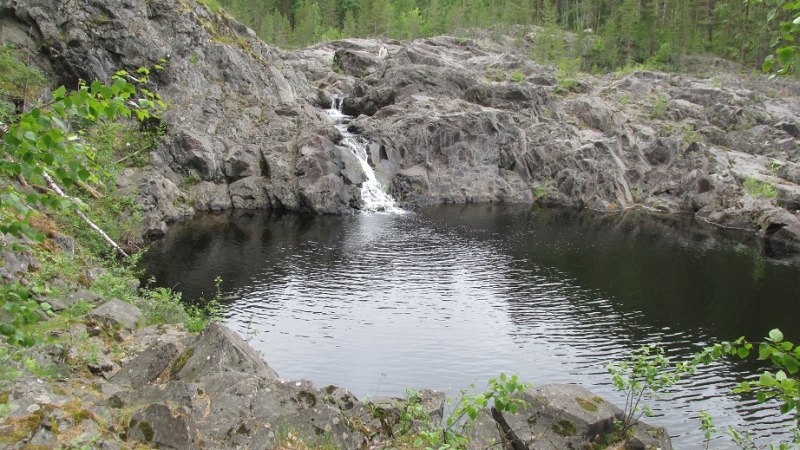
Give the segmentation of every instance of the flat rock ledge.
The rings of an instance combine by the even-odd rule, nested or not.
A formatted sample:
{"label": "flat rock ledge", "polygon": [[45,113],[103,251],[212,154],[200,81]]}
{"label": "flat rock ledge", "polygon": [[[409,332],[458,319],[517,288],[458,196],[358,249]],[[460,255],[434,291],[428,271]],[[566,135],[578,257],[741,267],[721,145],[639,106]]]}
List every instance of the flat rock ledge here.
{"label": "flat rock ledge", "polygon": [[[20,365],[18,377],[4,386],[0,400],[7,413],[0,422],[0,449],[51,448],[88,443],[94,448],[121,449],[143,444],[149,447],[174,449],[245,448],[271,449],[298,439],[308,446],[330,446],[344,450],[379,448],[391,445],[392,439],[410,431],[408,424],[400,424],[407,399],[392,398],[361,401],[346,389],[334,386],[319,388],[307,380],[283,380],[243,338],[221,324],[213,323],[196,336],[188,333],[179,325],[164,325],[135,329],[136,306],[109,303],[101,318],[95,313],[71,332],[85,341],[69,349],[43,348],[37,360],[38,371],[35,375]],[[503,447],[507,450],[589,448],[613,431],[613,422],[622,410],[577,385],[551,384],[528,389],[521,396],[530,405],[515,415],[485,409],[470,433],[472,450]],[[639,424],[636,435],[624,443],[624,448],[672,448],[667,431]],[[426,389],[419,392],[419,403],[434,424],[442,421],[446,398],[443,392]],[[85,376],[68,376],[70,369],[64,361],[87,348],[93,349],[93,358],[71,358],[86,361]],[[113,351],[126,353],[120,365],[111,362]],[[411,422],[411,431],[420,430],[425,419]],[[42,371],[56,375],[44,377]]]}

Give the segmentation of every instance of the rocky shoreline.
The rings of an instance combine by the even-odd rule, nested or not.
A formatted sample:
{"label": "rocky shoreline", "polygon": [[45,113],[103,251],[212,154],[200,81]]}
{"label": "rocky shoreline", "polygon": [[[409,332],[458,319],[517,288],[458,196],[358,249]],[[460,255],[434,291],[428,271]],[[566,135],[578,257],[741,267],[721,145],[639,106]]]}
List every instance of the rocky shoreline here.
{"label": "rocky shoreline", "polygon": [[[360,400],[345,388],[330,386],[319,388],[309,381],[281,379],[238,334],[215,322],[198,334],[189,334],[181,325],[158,325],[137,329],[135,324],[142,316],[136,306],[114,299],[102,304],[69,328],[68,333],[81,345],[48,345],[33,354],[39,376],[30,370],[31,365],[11,363],[18,376],[3,387],[5,416],[0,424],[0,449],[62,448],[162,448],[185,449],[218,448],[336,448],[344,450],[393,447],[404,438],[441,423],[445,410],[445,393],[424,389],[413,397]],[[587,448],[614,431],[614,421],[623,411],[579,386],[552,384],[528,388],[520,397],[530,405],[513,415],[485,409],[468,433],[470,449],[503,448],[508,449]],[[672,448],[666,430],[639,423],[635,436],[628,438],[624,448]],[[64,366],[65,353],[72,355],[86,348],[97,349],[87,365],[85,376],[74,376],[75,367]],[[412,421],[407,411],[413,400],[417,412]],[[118,365],[111,350],[126,354]]]}

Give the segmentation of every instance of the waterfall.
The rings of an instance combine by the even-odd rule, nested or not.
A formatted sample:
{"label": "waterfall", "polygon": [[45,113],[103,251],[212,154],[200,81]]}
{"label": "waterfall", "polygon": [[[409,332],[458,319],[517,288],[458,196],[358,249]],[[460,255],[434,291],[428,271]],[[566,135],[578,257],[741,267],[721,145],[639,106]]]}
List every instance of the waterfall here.
{"label": "waterfall", "polygon": [[354,117],[343,114],[342,110],[344,98],[340,98],[333,96],[331,100],[331,108],[325,111],[332,120],[336,128],[344,135],[343,146],[350,150],[359,162],[361,170],[367,179],[361,185],[361,193],[364,211],[375,212],[379,211],[397,213],[403,211],[396,204],[393,198],[384,190],[368,160],[369,156],[367,151],[368,143],[365,139],[348,131],[347,126]]}

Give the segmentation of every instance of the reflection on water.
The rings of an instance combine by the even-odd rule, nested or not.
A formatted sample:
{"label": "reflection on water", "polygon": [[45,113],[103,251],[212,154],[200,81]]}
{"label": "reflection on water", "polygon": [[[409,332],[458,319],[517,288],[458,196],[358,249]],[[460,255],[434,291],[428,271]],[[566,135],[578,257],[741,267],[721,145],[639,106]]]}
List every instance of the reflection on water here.
{"label": "reflection on water", "polygon": [[[524,381],[579,383],[620,405],[624,400],[611,384],[602,364],[624,357],[644,343],[661,342],[672,356],[689,355],[710,342],[746,335],[756,340],[773,327],[781,327],[789,340],[799,340],[797,301],[800,296],[800,269],[765,258],[759,241],[747,234],[734,234],[676,217],[659,217],[637,212],[610,216],[581,211],[501,205],[467,206],[437,206],[405,215],[312,216],[281,212],[238,213],[230,215],[207,215],[176,226],[149,253],[147,264],[160,285],[178,287],[188,300],[213,291],[213,278],[222,276],[225,293],[235,295],[225,321],[242,334],[254,336],[251,343],[281,376],[347,387],[360,396],[402,395],[407,387],[456,390],[504,372],[519,374]],[[724,396],[738,379],[761,370],[757,365],[725,362],[714,365],[681,382],[672,400],[661,402],[650,422],[667,426],[679,447],[694,448],[702,438],[698,418],[701,408],[716,416],[718,430],[730,424],[776,436],[785,427],[772,419],[773,413],[754,403]],[[728,441],[723,439],[714,445],[724,449]]]}

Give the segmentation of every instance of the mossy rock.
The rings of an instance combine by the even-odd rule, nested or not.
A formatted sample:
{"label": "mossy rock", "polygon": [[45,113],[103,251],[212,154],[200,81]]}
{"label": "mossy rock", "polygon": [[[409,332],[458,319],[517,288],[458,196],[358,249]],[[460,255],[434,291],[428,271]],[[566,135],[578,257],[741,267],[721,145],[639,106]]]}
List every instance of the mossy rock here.
{"label": "mossy rock", "polygon": [[590,412],[597,412],[598,410],[598,405],[593,402],[589,400],[579,397],[575,397],[575,401],[584,409]]}
{"label": "mossy rock", "polygon": [[574,436],[577,432],[577,428],[576,424],[572,421],[568,419],[562,419],[557,422],[552,424],[552,428],[554,432],[558,435],[563,437],[567,437]]}

